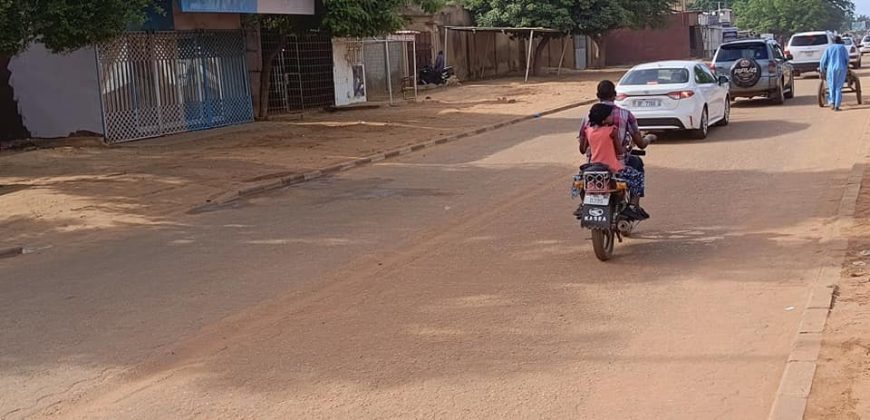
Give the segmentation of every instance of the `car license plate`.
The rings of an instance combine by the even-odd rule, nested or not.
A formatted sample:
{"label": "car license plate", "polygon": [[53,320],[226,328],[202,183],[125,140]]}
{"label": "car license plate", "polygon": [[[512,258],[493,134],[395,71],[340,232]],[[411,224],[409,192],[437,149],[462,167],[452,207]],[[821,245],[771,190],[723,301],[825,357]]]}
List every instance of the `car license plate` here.
{"label": "car license plate", "polygon": [[805,51],[801,52],[801,55],[806,56],[813,56],[814,54],[814,52],[810,51]]}
{"label": "car license plate", "polygon": [[634,101],[634,105],[635,107],[644,108],[657,107],[661,106],[661,101],[659,100],[646,99],[642,99],[640,100],[636,100]]}
{"label": "car license plate", "polygon": [[610,194],[587,194],[584,199],[584,204],[588,205],[599,206],[605,206],[609,205],[610,198]]}

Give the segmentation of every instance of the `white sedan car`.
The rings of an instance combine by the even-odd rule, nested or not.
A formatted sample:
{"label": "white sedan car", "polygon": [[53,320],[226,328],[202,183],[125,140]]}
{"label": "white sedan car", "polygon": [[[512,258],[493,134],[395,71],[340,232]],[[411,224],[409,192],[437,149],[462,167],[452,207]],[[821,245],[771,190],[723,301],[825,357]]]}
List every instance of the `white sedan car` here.
{"label": "white sedan car", "polygon": [[706,138],[711,125],[725,125],[729,123],[731,110],[730,81],[726,76],[716,77],[708,67],[698,61],[668,61],[640,65],[633,68],[621,79],[617,87],[617,105],[630,110],[636,117],[642,131],[690,131],[693,137],[700,139]]}

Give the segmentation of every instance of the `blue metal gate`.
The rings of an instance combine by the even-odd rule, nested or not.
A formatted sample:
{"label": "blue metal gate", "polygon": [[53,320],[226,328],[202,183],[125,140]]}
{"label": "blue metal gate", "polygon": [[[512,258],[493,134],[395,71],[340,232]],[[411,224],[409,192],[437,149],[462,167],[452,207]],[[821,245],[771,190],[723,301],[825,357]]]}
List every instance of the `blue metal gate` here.
{"label": "blue metal gate", "polygon": [[97,52],[106,139],[110,142],[120,142],[189,131],[206,129],[253,121],[253,107],[245,55],[246,50],[243,33],[236,31],[129,33],[111,42],[98,47]]}

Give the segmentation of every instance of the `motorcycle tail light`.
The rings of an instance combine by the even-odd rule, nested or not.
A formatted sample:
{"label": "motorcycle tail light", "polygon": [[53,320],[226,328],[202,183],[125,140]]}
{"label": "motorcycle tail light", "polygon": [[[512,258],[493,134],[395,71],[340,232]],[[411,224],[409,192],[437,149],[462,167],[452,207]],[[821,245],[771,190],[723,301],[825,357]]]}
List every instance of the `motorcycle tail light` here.
{"label": "motorcycle tail light", "polygon": [[576,189],[581,190],[583,190],[585,187],[585,183],[582,181],[575,181],[574,185]]}
{"label": "motorcycle tail light", "polygon": [[692,97],[696,94],[694,93],[696,92],[687,90],[688,91],[680,91],[672,92],[667,95],[670,98],[674,100],[678,100],[687,99]]}

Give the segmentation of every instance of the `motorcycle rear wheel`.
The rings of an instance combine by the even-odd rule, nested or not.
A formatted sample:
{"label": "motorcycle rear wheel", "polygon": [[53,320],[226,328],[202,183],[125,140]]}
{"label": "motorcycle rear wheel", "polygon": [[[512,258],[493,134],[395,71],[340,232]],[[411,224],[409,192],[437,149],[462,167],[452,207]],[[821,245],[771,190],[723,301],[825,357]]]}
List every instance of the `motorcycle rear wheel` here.
{"label": "motorcycle rear wheel", "polygon": [[592,230],[592,239],[594,251],[598,259],[603,262],[610,260],[613,256],[614,244],[614,232],[611,230]]}

